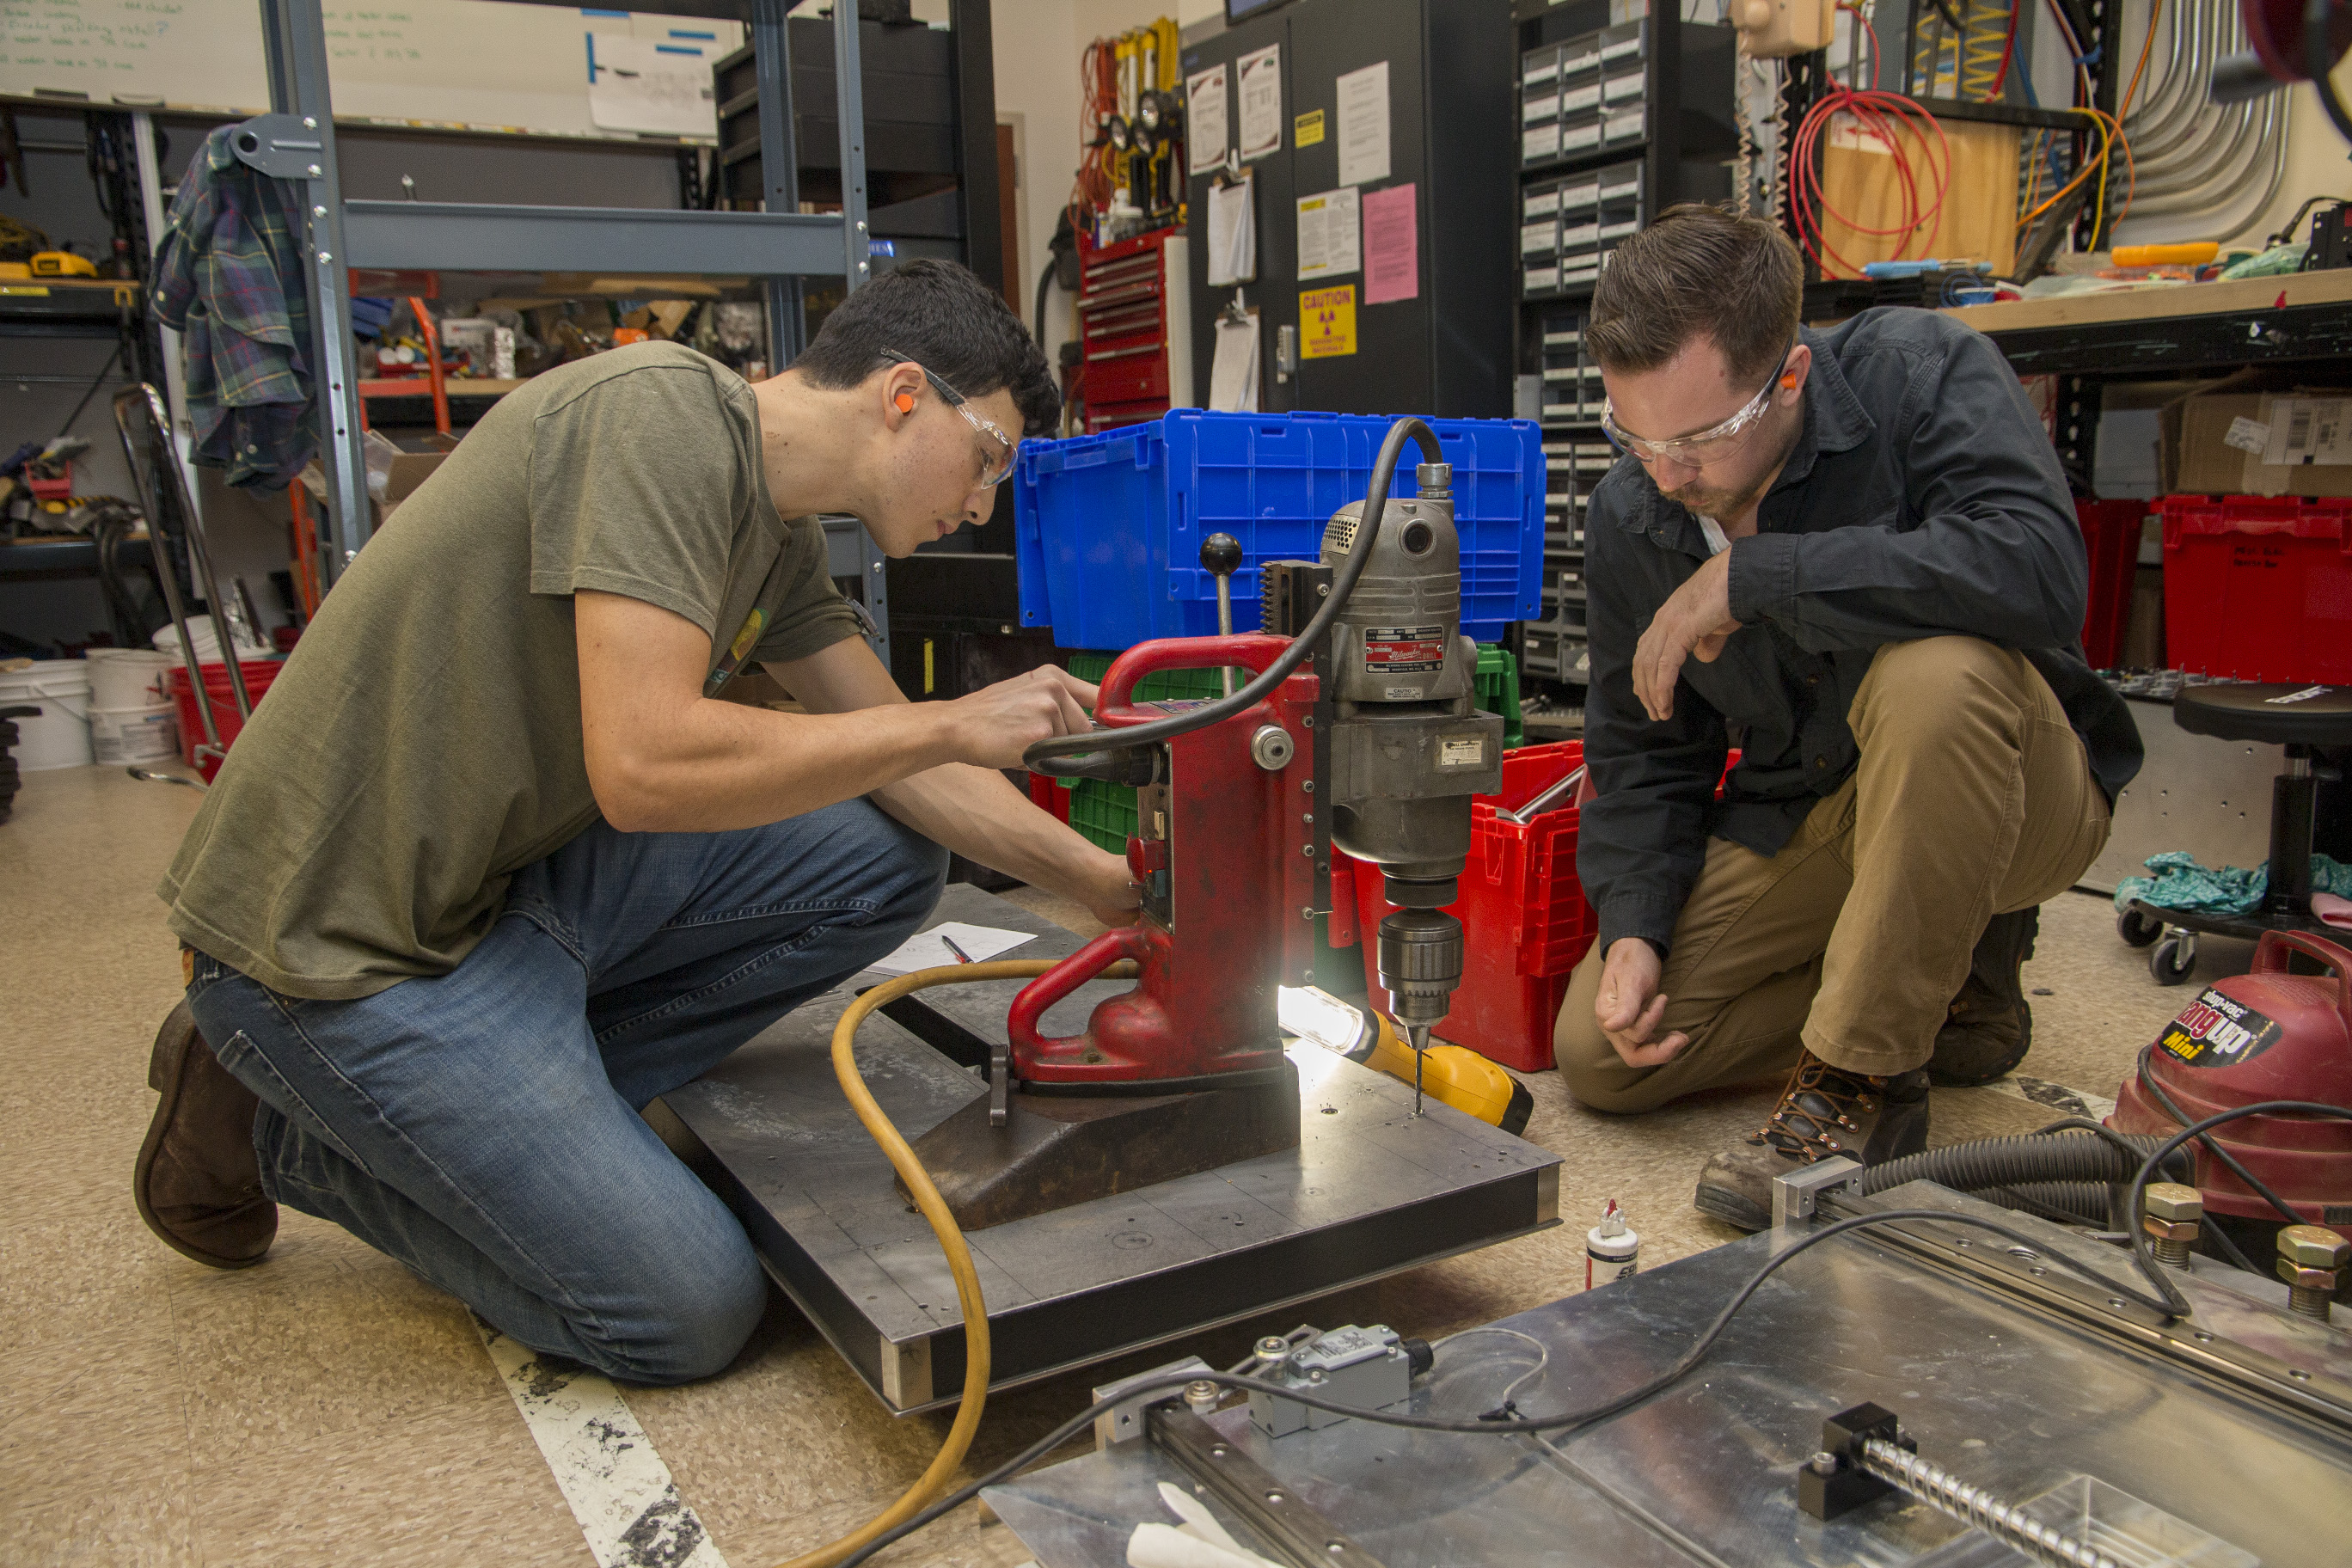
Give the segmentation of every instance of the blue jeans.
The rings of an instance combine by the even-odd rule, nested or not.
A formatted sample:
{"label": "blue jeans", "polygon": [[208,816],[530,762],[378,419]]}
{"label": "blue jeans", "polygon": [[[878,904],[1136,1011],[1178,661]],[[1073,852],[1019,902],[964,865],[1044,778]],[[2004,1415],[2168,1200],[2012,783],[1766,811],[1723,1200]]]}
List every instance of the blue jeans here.
{"label": "blue jeans", "polygon": [[712,1374],[733,1360],[764,1310],[764,1278],[746,1235],[730,1210],[671,1154],[637,1112],[649,1100],[694,1079],[800,1003],[829,989],[903,942],[932,910],[945,875],[946,852],[860,799],[759,828],[715,834],[622,834],[601,823],[513,878],[500,919],[456,970],[345,1003],[287,997],[200,953],[187,996],[196,1022],[226,1068],[261,1099],[253,1133],[264,1185],[277,1202],[336,1223],[453,1294],[516,1341],[629,1381],[666,1384]]}

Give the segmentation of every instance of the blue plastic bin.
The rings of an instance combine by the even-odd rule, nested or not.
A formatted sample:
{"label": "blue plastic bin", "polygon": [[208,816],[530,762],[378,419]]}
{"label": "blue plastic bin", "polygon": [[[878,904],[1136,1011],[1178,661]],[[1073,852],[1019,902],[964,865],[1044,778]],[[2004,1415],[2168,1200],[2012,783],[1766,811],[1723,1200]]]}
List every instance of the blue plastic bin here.
{"label": "blue plastic bin", "polygon": [[[1024,444],[1013,482],[1022,625],[1051,627],[1059,647],[1122,649],[1149,639],[1216,632],[1215,578],[1198,564],[1202,539],[1221,531],[1241,542],[1244,563],[1232,583],[1236,630],[1256,630],[1261,562],[1317,558],[1328,515],[1362,496],[1391,417],[1315,413],[1256,415],[1176,410],[1153,422],[1060,441]],[[1450,464],[1463,569],[1463,630],[1479,641],[1496,641],[1510,621],[1539,618],[1546,477],[1538,426],[1523,420],[1431,420]],[[1392,494],[1412,496],[1419,447],[1410,443],[1394,477]]]}

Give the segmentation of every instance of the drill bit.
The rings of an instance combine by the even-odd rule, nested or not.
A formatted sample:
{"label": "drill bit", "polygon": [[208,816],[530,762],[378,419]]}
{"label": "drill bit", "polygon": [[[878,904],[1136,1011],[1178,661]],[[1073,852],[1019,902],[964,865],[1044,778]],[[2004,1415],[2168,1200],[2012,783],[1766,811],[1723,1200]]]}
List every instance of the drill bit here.
{"label": "drill bit", "polygon": [[1430,1027],[1425,1025],[1408,1025],[1407,1029],[1408,1040],[1414,1053],[1414,1082],[1415,1095],[1413,1114],[1416,1118],[1423,1114],[1423,1070]]}

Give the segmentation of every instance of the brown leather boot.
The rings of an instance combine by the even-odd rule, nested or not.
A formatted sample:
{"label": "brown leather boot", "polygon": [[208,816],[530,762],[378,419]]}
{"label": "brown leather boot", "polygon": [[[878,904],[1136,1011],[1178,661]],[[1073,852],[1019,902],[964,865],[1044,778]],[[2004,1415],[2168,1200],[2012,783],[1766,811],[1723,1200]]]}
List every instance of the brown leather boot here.
{"label": "brown leather boot", "polygon": [[133,1195],[139,1213],[150,1228],[173,1249],[195,1261],[221,1268],[247,1268],[263,1259],[278,1228],[277,1205],[264,1194],[252,1140],[258,1099],[223,1068],[182,1001],[167,1016],[155,1037],[149,1082],[162,1095],[135,1165]]}
{"label": "brown leather boot", "polygon": [[1928,1078],[1925,1068],[1889,1077],[1855,1074],[1833,1067],[1804,1050],[1767,1123],[1738,1145],[1712,1158],[1703,1172],[1694,1201],[1698,1211],[1753,1232],[1771,1224],[1771,1184],[1777,1177],[1823,1159],[1844,1155],[1867,1165],[1916,1152],[1925,1147],[1928,1128]]}

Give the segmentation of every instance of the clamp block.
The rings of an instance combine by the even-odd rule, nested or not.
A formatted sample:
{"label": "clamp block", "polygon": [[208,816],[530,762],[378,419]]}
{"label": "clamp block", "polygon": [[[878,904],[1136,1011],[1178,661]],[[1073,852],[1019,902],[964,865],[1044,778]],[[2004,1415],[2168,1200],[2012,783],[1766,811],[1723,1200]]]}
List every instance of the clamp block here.
{"label": "clamp block", "polygon": [[1895,1489],[1861,1466],[1864,1441],[1874,1438],[1913,1450],[1916,1443],[1902,1435],[1895,1414],[1866,1402],[1824,1419],[1820,1450],[1800,1468],[1798,1479],[1799,1501],[1801,1510],[1821,1521],[1831,1521]]}

